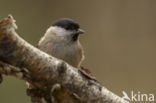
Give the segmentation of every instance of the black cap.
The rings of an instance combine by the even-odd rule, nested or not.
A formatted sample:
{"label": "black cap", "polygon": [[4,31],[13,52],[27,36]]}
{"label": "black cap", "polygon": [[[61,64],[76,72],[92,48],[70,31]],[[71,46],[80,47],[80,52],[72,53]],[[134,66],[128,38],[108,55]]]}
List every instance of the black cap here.
{"label": "black cap", "polygon": [[67,18],[64,18],[60,19],[53,23],[52,26],[58,26],[63,28],[67,30],[76,30],[76,32],[79,28],[79,24],[74,21],[74,20]]}

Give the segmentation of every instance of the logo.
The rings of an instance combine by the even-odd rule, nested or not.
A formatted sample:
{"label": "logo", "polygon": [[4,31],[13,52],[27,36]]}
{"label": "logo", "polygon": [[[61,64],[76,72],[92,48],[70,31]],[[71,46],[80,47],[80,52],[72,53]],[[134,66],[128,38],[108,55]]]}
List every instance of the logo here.
{"label": "logo", "polygon": [[141,93],[140,91],[137,92],[131,91],[129,96],[125,91],[122,91],[122,95],[123,93],[122,99],[135,102],[153,102],[154,100],[154,94],[150,93],[150,94]]}

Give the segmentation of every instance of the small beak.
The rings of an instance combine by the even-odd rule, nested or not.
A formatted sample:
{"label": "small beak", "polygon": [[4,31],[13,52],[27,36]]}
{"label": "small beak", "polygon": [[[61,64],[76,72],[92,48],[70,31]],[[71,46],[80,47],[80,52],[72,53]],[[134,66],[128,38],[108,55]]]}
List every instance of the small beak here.
{"label": "small beak", "polygon": [[85,31],[81,29],[78,29],[77,33],[79,34],[83,34]]}

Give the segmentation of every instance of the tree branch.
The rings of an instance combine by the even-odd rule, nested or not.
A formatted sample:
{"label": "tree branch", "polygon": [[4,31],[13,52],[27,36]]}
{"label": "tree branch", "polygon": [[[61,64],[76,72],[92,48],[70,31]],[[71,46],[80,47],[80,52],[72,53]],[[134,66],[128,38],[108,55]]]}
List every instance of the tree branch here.
{"label": "tree branch", "polygon": [[[113,93],[95,81],[86,77],[85,75],[81,73],[78,69],[71,66],[65,62],[56,58],[53,57],[45,53],[34,47],[25,41],[20,37],[17,34],[15,30],[17,29],[14,19],[10,16],[9,17],[0,22],[0,61],[2,61],[8,64],[13,66],[18,67],[18,69],[12,68],[9,71],[13,71],[17,72],[26,71],[21,73],[26,74],[28,75],[24,76],[21,76],[25,78],[24,80],[28,80],[33,83],[36,87],[44,89],[52,86],[53,84],[58,83],[62,85],[62,86],[66,88],[73,93],[75,93],[81,100],[86,101],[88,102],[86,103],[129,103]],[[11,75],[13,74],[11,73],[6,73],[3,71],[8,71],[6,68],[1,69],[2,68],[1,63],[0,64],[1,68],[0,67],[0,73]],[[17,75],[12,75],[14,76],[21,77],[15,73]]]}

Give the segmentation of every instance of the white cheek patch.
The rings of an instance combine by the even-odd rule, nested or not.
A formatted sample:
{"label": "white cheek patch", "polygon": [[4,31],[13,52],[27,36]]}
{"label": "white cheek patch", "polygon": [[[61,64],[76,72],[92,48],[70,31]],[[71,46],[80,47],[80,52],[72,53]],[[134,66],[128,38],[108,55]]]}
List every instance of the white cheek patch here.
{"label": "white cheek patch", "polygon": [[48,28],[47,33],[52,33],[52,32],[59,36],[65,36],[69,35],[73,33],[72,31],[68,31],[63,28],[56,26],[52,26]]}

